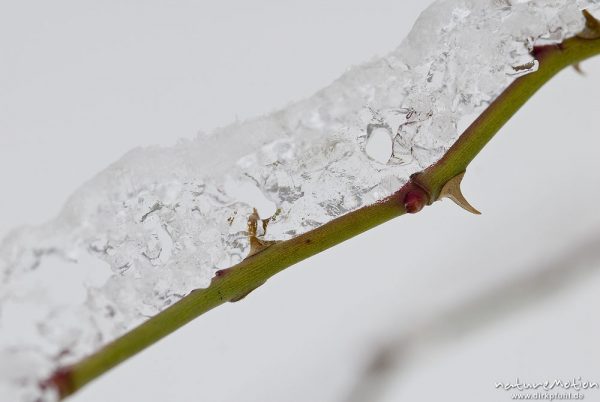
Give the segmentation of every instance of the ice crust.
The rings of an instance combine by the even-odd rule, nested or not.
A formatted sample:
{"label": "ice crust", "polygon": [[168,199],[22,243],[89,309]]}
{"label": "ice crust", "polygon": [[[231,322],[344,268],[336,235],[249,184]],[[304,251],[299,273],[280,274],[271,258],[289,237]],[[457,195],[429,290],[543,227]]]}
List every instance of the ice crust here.
{"label": "ice crust", "polygon": [[[78,360],[181,298],[193,289],[206,287],[217,269],[228,267],[242,260],[249,252],[247,222],[255,207],[269,221],[267,232],[258,234],[268,240],[285,240],[319,226],[343,214],[382,199],[402,186],[411,174],[437,161],[458,136],[458,132],[517,76],[536,70],[515,68],[534,61],[529,52],[535,44],[556,43],[582,30],[581,8],[598,9],[599,1],[547,0],[441,0],[425,10],[406,39],[391,53],[351,69],[329,86],[313,96],[272,114],[229,126],[167,148],[151,147],[134,149],[81,187],[68,201],[59,216],[45,225],[16,229],[0,245],[0,401],[55,401],[54,391],[41,389],[37,384],[58,367]],[[367,152],[371,136],[382,132],[390,138],[389,161],[371,158]]]}

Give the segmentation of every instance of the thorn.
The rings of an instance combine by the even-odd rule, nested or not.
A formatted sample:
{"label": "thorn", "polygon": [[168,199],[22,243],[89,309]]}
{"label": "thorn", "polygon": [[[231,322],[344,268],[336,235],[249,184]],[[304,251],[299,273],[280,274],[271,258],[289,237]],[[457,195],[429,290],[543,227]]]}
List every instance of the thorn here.
{"label": "thorn", "polygon": [[586,75],[584,71],[583,71],[581,67],[581,62],[580,64],[579,62],[572,65],[575,71],[582,76],[584,76]]}
{"label": "thorn", "polygon": [[[228,300],[229,302],[234,303],[239,301],[243,299],[259,287],[263,285],[266,281],[264,282],[239,296],[235,297],[232,298]],[[227,268],[218,271],[215,273],[215,277],[212,279],[214,280],[218,278],[222,278],[229,274],[231,271],[232,273],[232,268]],[[221,300],[225,300],[223,294],[219,293]],[[202,289],[193,289],[192,292],[204,290]],[[212,282],[211,285],[212,287]]]}
{"label": "thorn", "polygon": [[[250,245],[250,250],[247,258],[257,254],[263,251],[270,246],[278,242],[276,241],[272,241],[262,240],[257,237],[258,222],[260,218],[256,209],[253,209],[253,213],[249,216],[248,221],[248,233]],[[266,229],[268,224],[268,220],[262,220],[262,227],[266,235]]]}
{"label": "thorn", "polygon": [[596,19],[587,9],[582,11],[586,22],[584,30],[577,35],[579,37],[585,39],[600,39],[600,20]]}
{"label": "thorn", "polygon": [[232,303],[238,302],[242,300],[255,290],[257,289],[265,283],[264,281],[262,284],[256,287],[245,293],[240,296],[232,298],[232,299],[228,301]]}
{"label": "thorn", "polygon": [[465,210],[474,214],[478,215],[482,214],[476,209],[467,201],[462,193],[460,185],[465,174],[465,172],[462,172],[448,181],[443,187],[438,198],[438,199],[445,198],[449,198],[459,206]]}
{"label": "thorn", "polygon": [[246,258],[253,256],[263,251],[267,248],[279,242],[277,241],[271,241],[261,240],[255,237],[251,237],[250,240],[250,251],[247,257]]}

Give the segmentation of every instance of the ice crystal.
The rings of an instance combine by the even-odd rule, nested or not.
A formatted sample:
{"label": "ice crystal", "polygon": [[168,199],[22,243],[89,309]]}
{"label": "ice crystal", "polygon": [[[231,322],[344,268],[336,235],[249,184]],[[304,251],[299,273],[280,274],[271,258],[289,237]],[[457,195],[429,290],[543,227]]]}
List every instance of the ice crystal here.
{"label": "ice crystal", "polygon": [[558,42],[582,30],[581,7],[597,8],[597,1],[549,0],[439,0],[421,15],[408,37],[390,54],[354,68],[313,96],[267,116],[232,125],[167,148],[154,147],[135,149],[84,185],[67,202],[60,216],[43,226],[18,229],[5,239],[0,249],[0,390],[2,401],[32,401],[57,399],[52,390],[42,390],[37,384],[59,366],[76,361],[184,296],[193,289],[207,286],[215,271],[241,261],[249,252],[247,222],[256,207],[262,218],[270,218],[266,232],[259,233],[264,239],[288,239],[319,226],[343,214],[379,200],[401,187],[411,174],[435,162],[457,138],[459,128],[494,99],[515,76],[534,72],[537,64],[530,54],[534,45]]}

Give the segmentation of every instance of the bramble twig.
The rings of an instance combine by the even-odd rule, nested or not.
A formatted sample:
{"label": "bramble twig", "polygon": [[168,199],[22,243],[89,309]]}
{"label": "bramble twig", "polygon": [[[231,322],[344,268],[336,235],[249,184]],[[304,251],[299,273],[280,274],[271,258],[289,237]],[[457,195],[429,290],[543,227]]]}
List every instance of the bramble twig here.
{"label": "bramble twig", "polygon": [[517,78],[473,123],[438,162],[412,177],[408,183],[391,196],[373,205],[356,210],[311,231],[290,240],[270,245],[231,268],[218,271],[208,288],[194,291],[175,304],[76,364],[60,369],[41,386],[55,388],[62,398],[67,397],[112,368],[204,313],[226,302],[239,300],[264,283],[271,277],[284,269],[391,219],[407,213],[415,213],[441,198],[448,197],[467,210],[477,212],[460,193],[460,182],[468,165],[501,128],[533,94],[561,70],[600,53],[600,30],[598,22],[589,13],[585,13],[587,26],[580,36],[568,39],[559,44],[534,48],[534,55],[539,62],[539,71]]}

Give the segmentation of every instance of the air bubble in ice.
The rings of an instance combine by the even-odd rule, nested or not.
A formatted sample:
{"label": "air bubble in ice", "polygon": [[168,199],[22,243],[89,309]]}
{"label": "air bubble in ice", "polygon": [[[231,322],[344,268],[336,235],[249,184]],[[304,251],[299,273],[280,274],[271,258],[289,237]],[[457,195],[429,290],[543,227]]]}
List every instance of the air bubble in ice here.
{"label": "air bubble in ice", "polygon": [[377,127],[368,134],[367,143],[365,149],[367,155],[376,161],[382,164],[387,164],[391,157],[392,153],[392,140],[390,130],[382,127]]}

